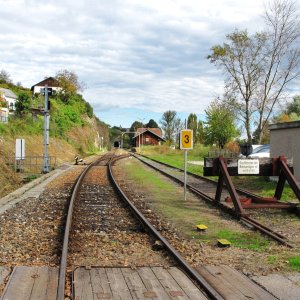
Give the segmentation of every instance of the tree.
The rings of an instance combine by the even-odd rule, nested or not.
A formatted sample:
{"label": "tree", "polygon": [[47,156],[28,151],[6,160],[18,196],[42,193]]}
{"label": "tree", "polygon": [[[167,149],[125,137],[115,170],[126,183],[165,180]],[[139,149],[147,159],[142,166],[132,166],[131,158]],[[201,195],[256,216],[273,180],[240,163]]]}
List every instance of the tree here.
{"label": "tree", "polygon": [[175,134],[175,129],[178,122],[177,114],[176,111],[173,111],[169,110],[165,112],[164,112],[160,122],[162,126],[162,130],[164,131],[165,138],[170,144],[174,142]]}
{"label": "tree", "polygon": [[174,124],[174,134],[175,144],[179,146],[180,131],[184,128],[184,123],[178,118],[176,118]]}
{"label": "tree", "polygon": [[227,36],[228,43],[221,45],[217,45],[211,48],[212,52],[208,57],[210,61],[223,70],[226,76],[225,82],[226,84],[225,93],[227,101],[235,110],[236,114],[244,124],[247,134],[248,141],[251,142],[252,138],[252,129],[255,121],[257,125],[257,132],[260,142],[263,135],[264,129],[272,115],[274,109],[283,97],[284,93],[287,89],[289,84],[300,75],[299,64],[300,66],[300,51],[297,47],[297,41],[300,35],[300,23],[296,11],[295,2],[288,0],[274,0],[267,8],[264,15],[266,26],[265,31],[251,36],[245,31],[235,31]]}
{"label": "tree", "polygon": [[260,132],[258,128],[253,132],[253,136],[252,140],[253,144],[269,144],[270,142],[270,134],[269,125],[268,123],[266,127],[265,125],[263,132]]}
{"label": "tree", "polygon": [[206,126],[204,129],[205,142],[208,144],[212,144],[216,143],[222,150],[226,143],[238,135],[238,131],[235,127],[234,120],[234,115],[226,105],[215,100],[210,105],[206,111],[205,109],[206,117]]}
{"label": "tree", "polygon": [[10,78],[10,74],[4,70],[1,70],[0,73],[0,84],[11,84],[12,82],[12,80]]}
{"label": "tree", "polygon": [[86,109],[86,112],[90,119],[91,118],[94,116],[93,111],[93,107],[88,103],[90,102],[84,101]]}
{"label": "tree", "polygon": [[138,128],[143,128],[143,123],[139,121],[134,121],[131,126],[130,129],[131,132],[135,132]]}
{"label": "tree", "polygon": [[287,105],[287,112],[288,114],[295,113],[299,116],[300,116],[300,96],[298,95],[293,98],[293,102],[292,102]]}
{"label": "tree", "polygon": [[197,126],[196,139],[196,143],[203,144],[204,142],[204,129],[203,122],[200,120],[199,119]]}
{"label": "tree", "polygon": [[198,124],[197,122],[197,118],[196,114],[191,113],[188,117],[187,122],[187,128],[193,130],[193,143],[195,144],[197,140],[196,138],[197,136],[197,128]]}
{"label": "tree", "polygon": [[65,70],[58,71],[55,77],[55,78],[58,82],[61,89],[60,93],[60,96],[64,102],[67,102],[70,97],[75,94],[79,92],[84,90],[84,83],[80,82],[76,73],[65,69]]}
{"label": "tree", "polygon": [[16,115],[21,116],[23,115],[30,110],[31,106],[31,100],[30,96],[26,93],[25,92],[21,92],[18,97],[15,104],[16,114]]}
{"label": "tree", "polygon": [[150,119],[148,123],[146,125],[147,128],[158,128],[158,124],[152,119]]}
{"label": "tree", "polygon": [[288,103],[284,112],[274,117],[273,122],[286,122],[299,121],[300,119],[300,95],[293,97],[293,102]]}

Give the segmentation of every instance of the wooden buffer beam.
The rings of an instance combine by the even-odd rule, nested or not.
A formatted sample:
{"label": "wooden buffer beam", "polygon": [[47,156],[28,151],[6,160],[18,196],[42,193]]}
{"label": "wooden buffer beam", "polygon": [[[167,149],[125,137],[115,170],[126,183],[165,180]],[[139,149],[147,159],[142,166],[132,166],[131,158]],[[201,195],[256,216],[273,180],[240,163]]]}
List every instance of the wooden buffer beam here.
{"label": "wooden buffer beam", "polygon": [[[235,214],[239,217],[249,216],[244,209],[273,208],[298,210],[297,204],[288,202],[286,203],[280,202],[286,181],[287,181],[294,192],[298,200],[300,201],[300,188],[293,174],[292,160],[287,160],[284,156],[280,156],[277,158],[244,159],[217,157],[219,158],[205,158],[204,169],[204,176],[218,176],[218,182],[214,201],[216,205],[220,204],[223,187],[226,186],[229,193],[230,197],[226,197],[225,201],[233,203]],[[274,195],[273,197],[269,198],[258,196],[246,191],[239,190],[239,193],[237,191],[230,176],[278,176],[278,180]],[[244,194],[246,197],[239,197],[239,194]]]}

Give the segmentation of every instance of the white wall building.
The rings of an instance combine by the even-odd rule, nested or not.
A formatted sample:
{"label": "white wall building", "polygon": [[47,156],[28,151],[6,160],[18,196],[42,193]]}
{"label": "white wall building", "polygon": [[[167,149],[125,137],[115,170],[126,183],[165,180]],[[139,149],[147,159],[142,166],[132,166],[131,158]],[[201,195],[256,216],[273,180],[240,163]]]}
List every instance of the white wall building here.
{"label": "white wall building", "polygon": [[[9,111],[14,111],[15,109],[15,103],[17,99],[16,93],[15,95],[11,90],[3,88],[0,88],[0,101],[5,101],[7,102]],[[0,106],[3,107],[3,105]]]}
{"label": "white wall building", "polygon": [[52,88],[52,92],[59,92],[61,89],[61,87],[59,87],[59,83],[58,82],[55,78],[51,77],[49,77],[40,82],[36,84],[31,87],[31,90],[33,94],[39,94],[41,91],[41,89],[45,88],[45,84],[46,86],[47,84],[48,88]]}

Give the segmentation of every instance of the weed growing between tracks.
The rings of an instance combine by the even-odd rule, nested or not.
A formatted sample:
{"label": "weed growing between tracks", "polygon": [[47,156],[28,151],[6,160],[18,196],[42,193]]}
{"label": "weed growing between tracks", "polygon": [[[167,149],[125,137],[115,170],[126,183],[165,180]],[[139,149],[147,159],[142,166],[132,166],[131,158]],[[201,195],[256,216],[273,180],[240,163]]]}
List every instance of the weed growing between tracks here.
{"label": "weed growing between tracks", "polygon": [[[133,159],[122,160],[122,169],[130,183],[132,190],[136,190],[146,195],[146,201],[152,209],[156,211],[171,223],[185,238],[199,242],[199,246],[213,252],[211,255],[220,255],[220,263],[226,262],[226,255],[231,255],[236,252],[236,261],[243,260],[250,264],[256,265],[256,270],[268,269],[275,270],[297,270],[292,264],[298,265],[293,260],[289,260],[292,256],[299,260],[299,249],[288,250],[272,241],[270,241],[260,234],[247,229],[231,218],[227,215],[214,208],[210,208],[200,200],[189,193],[186,202],[183,199],[183,190],[164,177],[149,169],[140,163]],[[216,241],[220,238],[227,238],[232,244],[231,249],[220,249],[216,247]],[[195,225],[201,223],[208,225],[208,230],[203,233],[195,230]],[[238,268],[240,266],[233,264]]]}

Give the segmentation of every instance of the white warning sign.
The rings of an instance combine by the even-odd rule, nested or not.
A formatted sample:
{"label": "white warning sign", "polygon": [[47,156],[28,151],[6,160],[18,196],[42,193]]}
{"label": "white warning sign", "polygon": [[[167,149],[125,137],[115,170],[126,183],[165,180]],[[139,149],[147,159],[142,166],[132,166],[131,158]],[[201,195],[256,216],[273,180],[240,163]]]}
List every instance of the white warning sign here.
{"label": "white warning sign", "polygon": [[259,159],[241,159],[239,160],[238,161],[238,174],[242,175],[246,174],[250,175],[258,175],[259,173]]}

